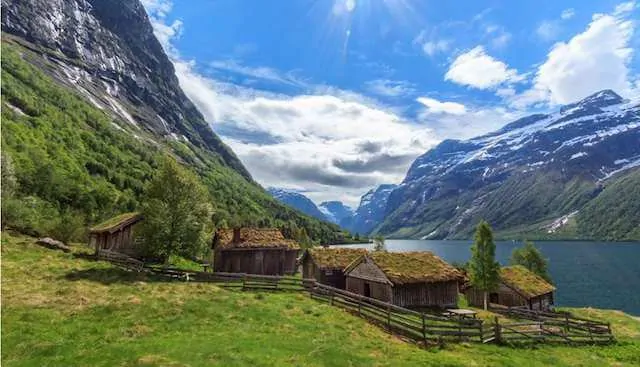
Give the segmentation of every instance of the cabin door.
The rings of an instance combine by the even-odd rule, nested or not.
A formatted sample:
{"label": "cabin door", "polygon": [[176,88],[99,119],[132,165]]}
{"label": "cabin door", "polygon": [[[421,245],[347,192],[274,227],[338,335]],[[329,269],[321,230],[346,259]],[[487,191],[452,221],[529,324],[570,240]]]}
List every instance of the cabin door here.
{"label": "cabin door", "polygon": [[489,303],[499,304],[499,300],[498,293],[490,293],[489,296]]}
{"label": "cabin door", "polygon": [[367,297],[371,297],[371,293],[370,284],[368,283],[364,283],[364,296]]}

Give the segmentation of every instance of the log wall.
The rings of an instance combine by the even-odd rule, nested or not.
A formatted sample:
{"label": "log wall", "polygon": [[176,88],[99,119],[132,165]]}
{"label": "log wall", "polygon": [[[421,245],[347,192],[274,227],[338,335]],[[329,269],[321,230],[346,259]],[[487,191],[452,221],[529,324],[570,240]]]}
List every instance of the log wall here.
{"label": "log wall", "polygon": [[295,274],[296,270],[296,262],[298,250],[284,249],[221,249],[216,251],[214,259],[214,267],[216,272],[257,274],[266,275],[286,275]]}
{"label": "log wall", "polygon": [[449,307],[453,307],[457,305],[458,289],[458,281],[450,281],[448,282],[440,282],[400,285],[393,286],[393,304],[403,307],[439,307],[444,308]]}

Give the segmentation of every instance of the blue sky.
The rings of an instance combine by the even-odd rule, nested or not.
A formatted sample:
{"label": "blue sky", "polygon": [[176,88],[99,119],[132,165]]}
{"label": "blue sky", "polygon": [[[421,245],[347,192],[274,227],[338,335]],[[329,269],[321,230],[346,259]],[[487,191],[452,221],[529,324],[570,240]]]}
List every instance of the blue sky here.
{"label": "blue sky", "polygon": [[230,145],[261,184],[303,191],[316,202],[337,199],[356,206],[360,196],[374,185],[400,182],[412,160],[445,138],[463,139],[489,132],[521,116],[534,112],[549,111],[608,87],[626,97],[636,98],[640,85],[640,65],[636,53],[640,45],[636,27],[640,12],[635,2],[607,1],[469,1],[383,0],[193,0],[187,1],[143,0],[157,36],[172,59],[182,87],[215,130]]}

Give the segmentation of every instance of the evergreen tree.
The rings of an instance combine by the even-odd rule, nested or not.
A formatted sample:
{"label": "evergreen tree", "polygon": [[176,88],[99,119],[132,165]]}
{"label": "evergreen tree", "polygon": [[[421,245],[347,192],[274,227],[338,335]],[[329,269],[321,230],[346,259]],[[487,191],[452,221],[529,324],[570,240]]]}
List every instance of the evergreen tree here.
{"label": "evergreen tree", "polygon": [[548,281],[551,282],[551,278],[547,270],[548,261],[545,259],[540,251],[533,242],[525,240],[523,247],[514,249],[511,256],[510,263],[513,265],[521,265]]}
{"label": "evergreen tree", "polygon": [[483,220],[478,225],[476,231],[473,245],[471,248],[472,256],[468,266],[469,270],[471,285],[483,292],[484,305],[484,309],[487,310],[487,293],[497,289],[499,282],[499,273],[500,265],[495,259],[495,245],[491,228],[487,222]]}
{"label": "evergreen tree", "polygon": [[142,233],[148,255],[162,257],[167,262],[172,255],[178,255],[190,258],[204,254],[206,250],[208,231],[211,225],[211,208],[208,193],[194,174],[182,167],[174,160],[168,157],[163,160],[162,167],[147,186],[142,207],[144,218]]}

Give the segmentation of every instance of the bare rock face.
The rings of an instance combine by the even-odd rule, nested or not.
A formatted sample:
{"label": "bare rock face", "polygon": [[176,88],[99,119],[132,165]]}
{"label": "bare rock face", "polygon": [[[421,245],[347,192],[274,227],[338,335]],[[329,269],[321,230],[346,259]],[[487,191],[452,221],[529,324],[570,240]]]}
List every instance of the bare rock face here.
{"label": "bare rock face", "polygon": [[66,253],[70,253],[71,252],[71,248],[66,245],[62,242],[51,238],[49,237],[45,237],[37,240],[36,243],[37,244],[44,247],[55,250],[60,250]]}

